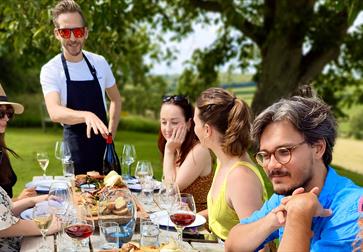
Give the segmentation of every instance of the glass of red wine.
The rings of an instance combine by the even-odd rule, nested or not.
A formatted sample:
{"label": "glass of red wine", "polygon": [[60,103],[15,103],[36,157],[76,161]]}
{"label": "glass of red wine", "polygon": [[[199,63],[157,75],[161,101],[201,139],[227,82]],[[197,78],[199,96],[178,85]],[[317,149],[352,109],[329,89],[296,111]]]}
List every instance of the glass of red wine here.
{"label": "glass of red wine", "polygon": [[193,196],[193,195],[185,193],[181,193],[180,196],[173,207],[171,209],[170,213],[170,217],[171,221],[175,224],[176,231],[177,229],[179,245],[182,246],[182,233],[185,227],[190,225],[195,221],[196,215],[196,211],[195,202]]}
{"label": "glass of red wine", "polygon": [[81,249],[81,241],[89,237],[93,234],[94,228],[94,223],[90,209],[87,206],[83,205],[77,205],[79,206],[75,206],[75,210],[69,219],[67,225],[64,229],[64,232],[73,239],[75,240],[77,245],[74,251],[80,251]]}

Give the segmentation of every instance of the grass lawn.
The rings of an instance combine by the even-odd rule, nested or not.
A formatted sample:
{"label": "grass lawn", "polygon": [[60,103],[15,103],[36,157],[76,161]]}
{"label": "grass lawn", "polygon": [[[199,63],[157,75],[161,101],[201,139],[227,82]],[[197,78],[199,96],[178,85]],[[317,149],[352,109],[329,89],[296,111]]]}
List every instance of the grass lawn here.
{"label": "grass lawn", "polygon": [[[50,156],[50,163],[47,172],[48,175],[62,175],[62,169],[60,161],[56,160],[54,156],[54,150],[55,142],[62,138],[62,129],[49,129],[45,132],[38,128],[16,128],[8,127],[6,135],[6,142],[8,146],[16,151],[20,155],[22,159],[16,159],[11,156],[12,165],[18,177],[18,181],[14,188],[14,195],[17,195],[23,188],[26,183],[32,180],[33,176],[43,174],[36,160],[36,151],[47,151]],[[131,143],[135,145],[137,154],[137,159],[143,159],[151,161],[154,169],[154,173],[156,178],[160,179],[162,170],[159,154],[157,147],[157,135],[155,134],[123,131],[117,133],[115,144],[117,153],[120,155],[122,151],[122,144],[127,143]],[[363,174],[356,173],[345,169],[341,166],[337,166],[333,165],[339,173],[350,178],[356,183],[363,187]],[[268,191],[271,195],[271,188],[270,184],[267,184]],[[132,170],[134,170],[136,164],[132,164]]]}

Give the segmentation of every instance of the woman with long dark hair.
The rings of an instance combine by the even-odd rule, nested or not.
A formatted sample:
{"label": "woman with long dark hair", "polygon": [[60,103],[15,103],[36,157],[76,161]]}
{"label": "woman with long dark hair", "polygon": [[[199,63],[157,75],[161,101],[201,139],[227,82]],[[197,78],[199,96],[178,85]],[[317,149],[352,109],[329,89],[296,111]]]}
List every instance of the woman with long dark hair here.
{"label": "woman with long dark hair", "polygon": [[176,182],[181,192],[189,193],[193,194],[198,211],[205,209],[207,204],[207,195],[213,178],[212,165],[212,160],[209,149],[202,147],[194,132],[194,123],[193,121],[194,109],[186,97],[176,95],[174,96],[164,96],[160,112],[160,129],[158,141],[158,146],[163,158],[163,171],[164,179]]}
{"label": "woman with long dark hair", "polygon": [[[24,190],[20,199],[13,203],[10,197],[12,197],[12,187],[16,181],[16,176],[11,166],[8,155],[8,151],[17,157],[17,154],[5,145],[4,136],[8,121],[11,120],[14,114],[21,114],[25,108],[21,104],[17,103],[9,102],[7,97],[0,83],[0,166],[0,251],[7,251],[11,252],[20,251],[21,236],[29,236],[40,235],[39,228],[33,220],[22,220],[18,218],[19,214],[26,209],[32,207],[36,204],[47,199],[48,195],[32,197],[34,193],[30,190]],[[49,234],[53,234],[59,230],[57,221],[54,221],[48,231]]]}
{"label": "woman with long dark hair", "polygon": [[[11,165],[8,153],[10,153],[16,158],[20,157],[12,150],[6,146],[5,141],[5,133],[8,121],[11,120],[14,114],[21,114],[25,108],[21,104],[17,103],[9,102],[5,93],[0,83],[0,185],[7,193],[10,198],[14,197],[12,188],[15,184],[17,180],[17,177]],[[12,200],[16,200],[36,195],[35,188],[30,188],[28,189],[24,189],[18,197]]]}

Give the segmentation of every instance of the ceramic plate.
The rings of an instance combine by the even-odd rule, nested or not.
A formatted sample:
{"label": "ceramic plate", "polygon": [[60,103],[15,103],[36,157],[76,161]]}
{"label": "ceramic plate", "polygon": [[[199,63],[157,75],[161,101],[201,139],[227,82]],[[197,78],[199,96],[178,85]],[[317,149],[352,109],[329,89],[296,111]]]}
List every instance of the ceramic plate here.
{"label": "ceramic plate", "polygon": [[[29,208],[20,213],[20,218],[26,220],[32,220],[32,218],[33,208]],[[39,203],[37,204],[48,204],[48,201],[44,201]]]}
{"label": "ceramic plate", "polygon": [[[161,226],[166,226],[175,227],[175,226],[169,218],[166,211],[158,211],[160,212],[156,212],[150,215],[150,219],[155,223],[160,225]],[[196,213],[196,218],[194,222],[190,225],[186,227],[188,228],[197,227],[205,224],[206,222],[206,220],[204,216],[197,214]]]}
{"label": "ceramic plate", "polygon": [[[129,184],[127,185],[130,190],[136,192],[141,192],[141,185],[139,183],[135,183],[133,184]],[[154,180],[154,192],[159,190],[160,188],[161,182],[159,181]]]}

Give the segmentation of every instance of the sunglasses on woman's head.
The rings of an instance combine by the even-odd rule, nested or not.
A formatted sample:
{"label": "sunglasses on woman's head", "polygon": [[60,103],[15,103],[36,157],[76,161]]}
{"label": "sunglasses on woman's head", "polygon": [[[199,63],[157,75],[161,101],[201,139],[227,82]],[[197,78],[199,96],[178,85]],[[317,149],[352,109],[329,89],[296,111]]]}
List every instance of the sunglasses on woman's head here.
{"label": "sunglasses on woman's head", "polygon": [[60,36],[64,39],[69,39],[71,36],[72,31],[75,38],[82,38],[85,34],[85,27],[77,27],[75,28],[58,28],[57,30]]}
{"label": "sunglasses on woman's head", "polygon": [[163,96],[162,99],[163,103],[166,102],[174,101],[175,102],[181,102],[185,101],[188,102],[188,99],[184,96],[178,95],[174,95],[172,96]]}
{"label": "sunglasses on woman's head", "polygon": [[4,115],[7,115],[8,119],[12,119],[14,114],[14,110],[12,108],[9,108],[5,109],[0,109],[0,119],[2,119],[6,116]]}

